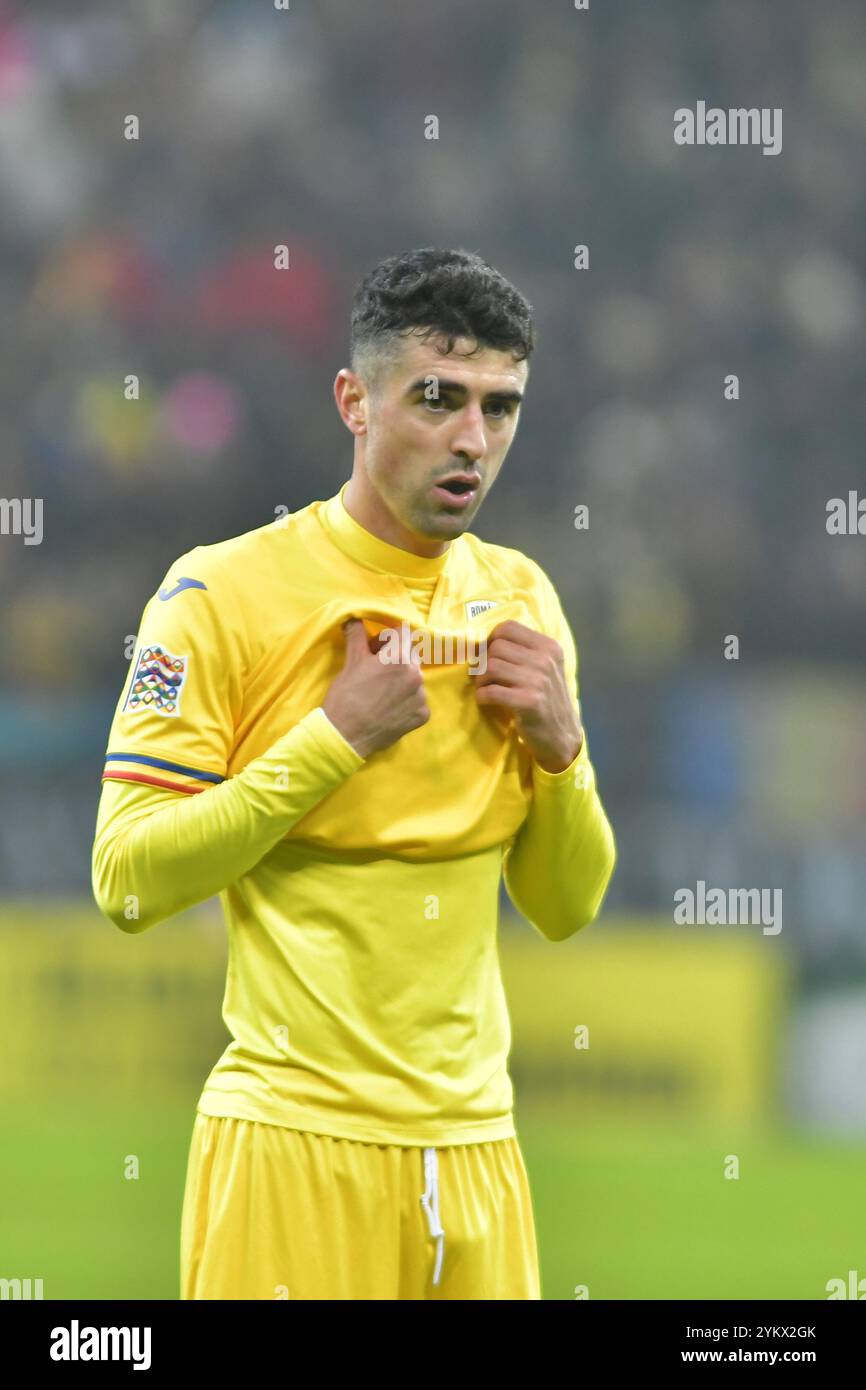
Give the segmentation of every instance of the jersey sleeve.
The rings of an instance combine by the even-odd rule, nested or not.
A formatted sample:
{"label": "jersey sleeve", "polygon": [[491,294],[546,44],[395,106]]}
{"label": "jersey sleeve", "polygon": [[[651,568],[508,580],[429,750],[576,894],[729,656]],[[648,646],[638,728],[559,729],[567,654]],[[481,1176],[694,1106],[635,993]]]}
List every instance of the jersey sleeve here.
{"label": "jersey sleeve", "polygon": [[544,632],[558,641],[563,650],[566,679],[568,687],[575,705],[579,712],[578,654],[574,636],[555,587],[543,570],[538,567],[542,611],[544,616]]}
{"label": "jersey sleeve", "polygon": [[[616,845],[613,831],[599,796],[594,768],[590,760],[585,727],[581,747],[570,766],[554,774],[533,763],[533,797],[526,820],[503,852],[503,870],[506,887],[513,904],[539,932],[552,941],[564,940],[594,920],[600,909],[616,864]],[[554,586],[539,567],[540,602],[545,634],[557,640],[563,649],[566,681],[580,718],[577,648]]]}
{"label": "jersey sleeve", "polygon": [[107,744],[103,780],[122,781],[191,794],[224,782],[241,707],[246,650],[242,616],[230,582],[205,547],[198,547],[180,557],[144,608],[130,661],[130,666],[114,715]]}
{"label": "jersey sleeve", "polygon": [[217,785],[204,787],[202,795],[185,796],[156,786],[105,782],[101,792],[92,857],[92,884],[95,901],[105,916],[124,931],[139,932],[221,891],[251,870],[303,816],[365,763],[329,720],[322,707],[316,707],[239,773]]}

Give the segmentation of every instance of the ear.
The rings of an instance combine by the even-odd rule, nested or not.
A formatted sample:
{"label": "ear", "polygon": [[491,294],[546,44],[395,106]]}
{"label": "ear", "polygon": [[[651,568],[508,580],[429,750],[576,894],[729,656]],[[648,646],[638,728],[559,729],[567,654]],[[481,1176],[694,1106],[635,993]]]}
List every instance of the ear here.
{"label": "ear", "polygon": [[369,398],[366,386],[360,377],[349,369],[345,368],[339,371],[334,382],[334,395],[338,411],[346,427],[356,436],[366,435],[367,430],[367,403]]}

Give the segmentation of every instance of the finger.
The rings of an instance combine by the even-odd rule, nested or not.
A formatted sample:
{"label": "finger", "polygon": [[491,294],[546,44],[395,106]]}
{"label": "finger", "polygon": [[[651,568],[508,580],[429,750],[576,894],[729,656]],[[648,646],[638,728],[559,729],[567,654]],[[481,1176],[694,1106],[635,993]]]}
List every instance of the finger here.
{"label": "finger", "polygon": [[362,621],[355,617],[346,621],[342,626],[345,638],[347,662],[356,662],[362,654],[369,654],[369,646],[365,627]]}
{"label": "finger", "polygon": [[527,670],[526,664],[507,661],[497,657],[492,658],[488,657],[486,669],[472,674],[477,688],[497,683],[512,686],[525,684],[532,679],[532,672]]}
{"label": "finger", "polygon": [[548,640],[544,634],[538,632],[515,620],[504,620],[488,633],[488,643],[500,636],[523,647],[540,648]]}
{"label": "finger", "polygon": [[490,684],[477,689],[476,698],[479,704],[500,706],[516,711],[522,709],[525,703],[525,693],[521,692],[519,688],[494,684]]}
{"label": "finger", "polygon": [[504,636],[500,636],[487,642],[488,665],[491,658],[501,658],[524,667],[538,660],[542,653],[542,649],[535,646],[531,647],[513,641]]}

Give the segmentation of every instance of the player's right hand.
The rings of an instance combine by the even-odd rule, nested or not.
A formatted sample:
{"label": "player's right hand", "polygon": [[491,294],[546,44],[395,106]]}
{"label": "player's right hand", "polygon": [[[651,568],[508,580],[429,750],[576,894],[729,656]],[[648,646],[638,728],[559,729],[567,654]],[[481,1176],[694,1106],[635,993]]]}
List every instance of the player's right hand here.
{"label": "player's right hand", "polygon": [[386,663],[372,650],[363,623],[353,617],[342,625],[346,640],[346,661],[343,669],[330,686],[321,705],[330,721],[363,758],[394,743],[404,735],[426,723],[431,715],[426,701],[423,677],[417,653],[406,644],[401,662]]}

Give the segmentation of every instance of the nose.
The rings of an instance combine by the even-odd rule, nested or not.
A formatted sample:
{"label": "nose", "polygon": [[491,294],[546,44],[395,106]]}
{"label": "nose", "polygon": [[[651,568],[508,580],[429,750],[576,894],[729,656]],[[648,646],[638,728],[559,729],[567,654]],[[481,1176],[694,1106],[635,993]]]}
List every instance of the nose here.
{"label": "nose", "polygon": [[457,414],[455,431],[451,441],[451,450],[456,455],[462,455],[474,463],[483,456],[486,450],[486,438],[483,412],[478,404],[467,406]]}

